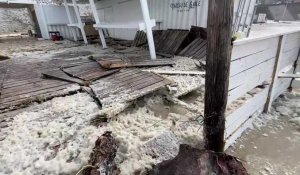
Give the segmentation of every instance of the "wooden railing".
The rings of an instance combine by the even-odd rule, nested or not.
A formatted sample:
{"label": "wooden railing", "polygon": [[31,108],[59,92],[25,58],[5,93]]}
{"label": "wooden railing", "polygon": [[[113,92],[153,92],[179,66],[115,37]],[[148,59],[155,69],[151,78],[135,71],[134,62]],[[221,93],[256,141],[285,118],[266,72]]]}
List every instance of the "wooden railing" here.
{"label": "wooden railing", "polygon": [[[254,113],[258,114],[269,111],[271,104],[278,96],[286,91],[290,87],[292,80],[291,76],[279,77],[279,75],[289,74],[290,75],[295,72],[295,63],[299,57],[300,39],[300,30],[291,32],[273,35],[266,37],[251,38],[235,42],[233,47],[229,85],[228,106],[239,106],[235,109],[227,112],[226,123],[226,132],[225,136],[226,140],[226,148],[232,144],[247,128],[251,126]],[[255,88],[263,85],[265,88],[255,89]]]}

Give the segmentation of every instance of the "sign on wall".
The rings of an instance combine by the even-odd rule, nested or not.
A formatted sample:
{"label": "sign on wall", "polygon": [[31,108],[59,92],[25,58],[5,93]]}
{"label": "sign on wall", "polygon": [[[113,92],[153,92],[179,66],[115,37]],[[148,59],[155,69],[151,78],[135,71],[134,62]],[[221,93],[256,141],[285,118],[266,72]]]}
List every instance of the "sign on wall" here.
{"label": "sign on wall", "polygon": [[201,0],[194,0],[189,1],[179,2],[171,3],[170,6],[172,9],[173,10],[177,10],[177,12],[189,12],[191,9],[201,6],[202,3]]}

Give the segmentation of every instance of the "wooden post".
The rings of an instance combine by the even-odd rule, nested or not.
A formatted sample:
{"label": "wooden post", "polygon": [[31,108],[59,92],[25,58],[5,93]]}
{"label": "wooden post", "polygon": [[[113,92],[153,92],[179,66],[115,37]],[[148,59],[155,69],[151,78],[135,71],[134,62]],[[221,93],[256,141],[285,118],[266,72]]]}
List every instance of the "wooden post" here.
{"label": "wooden post", "polygon": [[[98,25],[100,24],[100,20],[95,4],[94,0],[89,0],[93,14],[96,24]],[[102,45],[103,48],[107,48],[107,46],[104,34],[102,29],[100,28],[96,29],[98,30],[99,35]]]}
{"label": "wooden post", "polygon": [[86,35],[84,28],[84,24],[82,23],[79,11],[79,8],[76,2],[76,0],[72,0],[75,13],[77,20],[77,24],[79,28],[81,31],[82,36],[85,44],[87,45],[88,43]]}
{"label": "wooden post", "polygon": [[281,35],[279,38],[277,49],[277,51],[274,65],[273,70],[272,78],[267,99],[264,109],[265,114],[266,113],[270,112],[271,106],[274,98],[274,86],[275,86],[278,79],[279,64],[283,53],[283,51],[282,53],[284,45],[286,38],[286,34],[285,36]]}
{"label": "wooden post", "polygon": [[[67,0],[62,1],[64,2],[64,4],[66,11],[68,19],[69,24],[73,24],[73,21],[71,16],[69,7],[67,3]],[[70,28],[74,38],[74,41],[78,41],[77,37],[76,30],[75,28]]]}
{"label": "wooden post", "polygon": [[42,5],[39,6],[41,11],[41,16],[44,24],[44,28],[46,33],[45,34],[45,39],[51,39],[49,35],[48,23],[45,13],[44,6]]}
{"label": "wooden post", "polygon": [[146,28],[147,37],[151,59],[154,60],[156,59],[156,54],[154,41],[153,36],[152,30],[152,26],[150,25],[151,21],[149,13],[148,3],[147,0],[140,0],[141,7],[144,21]]}
{"label": "wooden post", "polygon": [[205,101],[204,135],[205,141],[205,148],[217,152],[224,152],[224,147],[225,113],[227,103],[228,93],[229,77],[232,43],[232,26],[233,10],[234,0],[209,0],[208,19],[208,39],[206,67]]}

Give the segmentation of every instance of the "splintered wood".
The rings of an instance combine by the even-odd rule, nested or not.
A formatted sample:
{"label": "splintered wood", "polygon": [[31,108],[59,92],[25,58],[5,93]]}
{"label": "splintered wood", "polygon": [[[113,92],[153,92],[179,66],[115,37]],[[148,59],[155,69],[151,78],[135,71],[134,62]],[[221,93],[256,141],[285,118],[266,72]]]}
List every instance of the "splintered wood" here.
{"label": "splintered wood", "polygon": [[179,53],[180,56],[192,57],[194,59],[204,59],[206,58],[207,42],[206,40],[199,38],[197,38]]}
{"label": "splintered wood", "polygon": [[172,83],[172,82],[156,74],[148,72],[144,72],[136,69],[124,69],[120,71],[120,72],[105,78],[103,78],[95,82],[90,86],[93,90],[96,96],[100,101],[103,107],[109,107],[115,104],[125,103],[136,99],[150,93],[155,91],[163,87]]}
{"label": "splintered wood", "polygon": [[170,30],[165,30],[161,32],[159,31],[158,30],[157,34],[154,34],[155,46],[158,53],[168,54],[172,55],[176,55],[179,51],[180,52],[182,45],[187,37],[189,33],[189,31],[187,30],[180,30],[168,29]]}

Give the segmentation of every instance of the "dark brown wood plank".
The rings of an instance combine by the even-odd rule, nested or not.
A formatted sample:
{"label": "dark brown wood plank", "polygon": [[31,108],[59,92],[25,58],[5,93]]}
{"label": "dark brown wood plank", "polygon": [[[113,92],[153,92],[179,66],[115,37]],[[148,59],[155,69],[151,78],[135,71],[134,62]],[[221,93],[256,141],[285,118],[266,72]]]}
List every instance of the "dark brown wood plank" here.
{"label": "dark brown wood plank", "polygon": [[187,56],[185,55],[188,54],[189,50],[192,50],[192,48],[198,46],[199,44],[198,43],[200,40],[200,44],[202,39],[201,38],[197,38],[195,39],[187,46],[177,55],[183,56]]}
{"label": "dark brown wood plank", "polygon": [[10,83],[4,82],[3,87],[3,89],[6,89],[16,87],[25,85],[33,83],[35,83],[40,82],[45,80],[43,79],[39,77],[40,78],[35,78],[23,80]]}
{"label": "dark brown wood plank", "polygon": [[87,74],[86,74],[79,76],[83,78],[81,79],[92,81],[98,80],[98,79],[111,75],[120,71],[120,69],[114,69],[116,70],[102,71],[103,72],[99,71],[90,72]]}
{"label": "dark brown wood plank", "polygon": [[69,82],[59,81],[55,82],[51,81],[45,82],[42,83],[44,84],[39,84],[31,85],[31,87],[23,89],[22,86],[12,89],[7,89],[2,92],[1,99],[12,96],[14,96],[22,94],[26,94],[30,95],[30,93],[38,91],[55,87],[65,85],[70,84]]}
{"label": "dark brown wood plank", "polygon": [[[16,101],[22,101],[23,99],[27,99],[32,97],[39,96],[39,95],[42,96],[43,94],[52,93],[56,93],[61,90],[65,89],[73,85],[74,84],[66,84],[64,85],[59,85],[47,88],[48,89],[41,89],[37,91],[34,91],[29,93],[23,94],[25,93],[12,96],[5,98],[1,98],[0,100],[0,104],[5,104]],[[67,90],[66,93],[68,93]]]}

